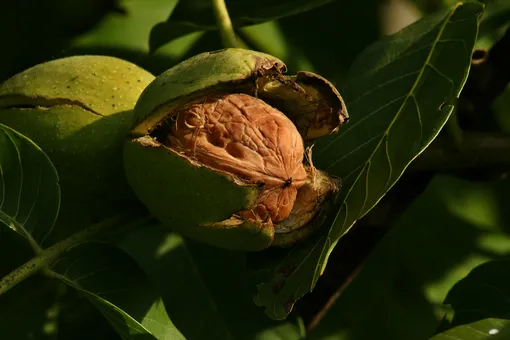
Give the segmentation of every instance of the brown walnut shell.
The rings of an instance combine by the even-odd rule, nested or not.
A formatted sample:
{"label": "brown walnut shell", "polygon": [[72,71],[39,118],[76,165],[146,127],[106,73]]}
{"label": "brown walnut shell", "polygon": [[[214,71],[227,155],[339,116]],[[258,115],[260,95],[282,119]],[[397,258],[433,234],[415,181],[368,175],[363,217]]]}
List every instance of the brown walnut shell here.
{"label": "brown walnut shell", "polygon": [[264,221],[270,217],[273,223],[279,223],[288,217],[294,205],[299,188],[305,184],[307,176],[303,163],[304,147],[302,138],[292,121],[279,111],[261,100],[245,94],[228,94],[219,96],[210,97],[179,110],[174,117],[175,122],[168,137],[170,146],[181,153],[213,169],[231,174],[248,183],[260,184],[262,193],[252,211],[241,213],[245,217],[250,217],[251,212]]}

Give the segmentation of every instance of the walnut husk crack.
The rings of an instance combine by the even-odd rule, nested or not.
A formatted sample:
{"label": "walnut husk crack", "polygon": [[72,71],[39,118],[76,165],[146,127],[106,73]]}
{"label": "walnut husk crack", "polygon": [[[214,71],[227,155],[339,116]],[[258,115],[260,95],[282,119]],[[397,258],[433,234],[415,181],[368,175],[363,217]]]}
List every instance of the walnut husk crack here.
{"label": "walnut husk crack", "polygon": [[[245,94],[226,94],[203,98],[203,102],[192,104],[173,113],[170,132],[167,137],[166,145],[178,152],[216,170],[230,174],[252,184],[259,184],[263,186],[261,196],[251,213],[264,221],[268,216],[276,224],[288,217],[296,199],[298,189],[305,184],[307,176],[303,163],[304,149],[303,140],[291,120],[282,113],[259,99]],[[241,214],[246,217],[251,216],[248,211]]]}
{"label": "walnut husk crack", "polygon": [[339,182],[313,167],[310,152],[305,151],[305,143],[310,144],[316,139],[338,131],[339,126],[348,119],[346,107],[340,95],[326,79],[309,72],[299,72],[293,76],[285,76],[286,67],[282,61],[263,53],[240,49],[227,49],[197,55],[169,69],[155,79],[142,94],[136,105],[133,128],[124,148],[124,160],[127,177],[139,198],[160,221],[187,236],[214,245],[231,249],[260,250],[272,245],[287,246],[304,239],[322,225],[322,217],[339,189]]}
{"label": "walnut husk crack", "polygon": [[285,233],[302,228],[313,218],[317,209],[330,192],[338,192],[337,183],[311,165],[304,166],[305,152],[303,138],[292,121],[284,114],[262,100],[249,95],[240,93],[236,94],[229,93],[208,96],[169,113],[167,119],[154,131],[160,142],[170,149],[196,163],[222,173],[226,173],[234,177],[238,183],[255,184],[260,185],[260,194],[252,209],[236,212],[237,218],[251,219],[273,223],[276,233]]}

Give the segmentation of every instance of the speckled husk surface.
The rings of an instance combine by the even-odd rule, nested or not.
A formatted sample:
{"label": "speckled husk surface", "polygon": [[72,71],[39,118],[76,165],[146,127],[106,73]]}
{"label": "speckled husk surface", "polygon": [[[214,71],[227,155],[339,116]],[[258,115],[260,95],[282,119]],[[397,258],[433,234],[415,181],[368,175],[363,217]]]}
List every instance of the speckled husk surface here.
{"label": "speckled husk surface", "polygon": [[[225,248],[243,250],[263,250],[274,243],[283,246],[292,244],[308,236],[310,232],[297,231],[312,221],[321,204],[337,190],[336,182],[323,173],[305,164],[304,138],[310,140],[336,131],[347,115],[344,104],[336,89],[324,79],[311,73],[300,73],[296,76],[285,76],[286,67],[281,61],[267,54],[241,49],[227,49],[197,55],[171,68],[160,75],[145,89],[135,107],[134,126],[124,148],[124,166],[128,180],[139,198],[158,219],[171,228],[191,238]],[[294,208],[307,209],[303,215]],[[296,205],[297,197],[302,201]]]}
{"label": "speckled husk surface", "polygon": [[50,243],[69,235],[75,231],[109,216],[114,215],[138,202],[126,181],[122,166],[122,152],[123,142],[132,124],[134,106],[143,90],[155,78],[150,73],[131,63],[117,58],[105,56],[76,56],[51,61],[34,66],[12,77],[0,85],[0,123],[10,126],[34,141],[46,152],[56,167],[60,177],[61,195],[61,207],[56,226],[48,242]]}

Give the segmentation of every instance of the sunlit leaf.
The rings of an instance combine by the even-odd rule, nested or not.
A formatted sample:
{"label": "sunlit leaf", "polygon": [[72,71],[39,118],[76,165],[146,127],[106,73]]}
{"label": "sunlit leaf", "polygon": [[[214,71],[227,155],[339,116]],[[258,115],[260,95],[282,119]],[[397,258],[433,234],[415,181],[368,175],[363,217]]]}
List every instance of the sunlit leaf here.
{"label": "sunlit leaf", "polygon": [[[475,268],[493,259],[510,257],[510,212],[507,208],[507,198],[510,191],[510,178],[492,183],[476,183],[447,176],[437,176],[430,183],[424,192],[413,202],[372,251],[356,275],[328,311],[317,327],[308,335],[309,339],[324,339],[330,336],[336,340],[363,340],[367,339],[396,340],[425,339],[435,334],[442,319],[450,319],[454,312],[452,307],[443,304],[450,290]],[[508,301],[504,300],[499,302],[501,306]],[[479,300],[471,295],[474,301]]]}
{"label": "sunlit leaf", "polygon": [[170,320],[161,299],[151,286],[145,274],[131,258],[123,251],[109,244],[92,242],[77,245],[66,252],[56,263],[52,269],[66,283],[79,291],[97,307],[124,340],[141,338],[148,339],[185,339]]}
{"label": "sunlit leaf", "polygon": [[63,51],[59,51],[58,57],[79,54],[94,54],[115,56],[132,62],[144,68],[154,74],[158,74],[174,65],[177,61],[181,60],[200,36],[200,32],[175,41],[163,47],[153,54],[149,54],[149,37],[152,27],[161,22],[165,21],[177,3],[177,0],[118,0],[118,6],[123,12],[106,12],[99,22],[91,29],[75,37]]}
{"label": "sunlit leaf", "polygon": [[118,13],[106,13],[102,19],[94,28],[75,38],[72,44],[74,46],[91,46],[132,50],[140,50],[144,52],[148,52],[148,36],[153,25],[166,20],[178,1],[176,0],[118,0],[118,6],[123,12],[122,14]]}
{"label": "sunlit leaf", "polygon": [[55,307],[58,307],[57,294],[57,290],[52,281],[39,277],[35,277],[21,283],[15,287],[6,294],[0,296],[0,339],[19,340],[33,339],[50,340],[56,340],[58,313],[55,313]]}
{"label": "sunlit leaf", "polygon": [[275,322],[266,317],[262,311],[253,304],[251,297],[253,284],[247,274],[244,252],[231,251],[201,244],[185,239],[162,226],[154,226],[135,231],[122,237],[119,245],[133,257],[150,278],[160,292],[171,320],[187,339],[201,340],[216,339],[243,339],[294,340],[301,339],[304,335],[291,317],[285,322]]}
{"label": "sunlit leaf", "polygon": [[[216,19],[213,7],[213,1],[207,0],[188,0],[179,2],[166,22],[156,25],[151,32],[150,45],[151,51],[155,50],[166,43],[181,36],[200,30],[211,30],[216,29]],[[234,27],[241,27],[261,23],[296,14],[324,5],[333,0],[282,0],[278,1],[268,0],[226,0],[226,5]]]}
{"label": "sunlit leaf", "polygon": [[453,319],[448,326],[448,328],[486,318],[491,318],[510,319],[510,261],[506,260],[494,260],[483,264],[473,269],[469,275],[457,283],[450,291],[443,304],[450,305],[454,312]]}
{"label": "sunlit leaf", "polygon": [[490,48],[504,34],[505,30],[510,28],[510,2],[506,0],[492,0],[487,3],[486,11],[482,19],[480,26],[479,40],[477,43],[477,47],[482,48]]}
{"label": "sunlit leaf", "polygon": [[340,129],[340,134],[319,139],[314,148],[314,166],[342,178],[343,184],[337,204],[338,214],[332,217],[332,227],[293,251],[277,265],[285,269],[286,275],[274,275],[270,282],[259,285],[258,304],[265,306],[269,316],[279,319],[286,317],[296,300],[312,289],[323,271],[329,256],[338,241],[356,221],[369,211],[395,183],[412,160],[423,151],[437,135],[453,109],[452,103],[459,95],[464,85],[470,68],[471,54],[477,35],[479,18],[483,10],[483,4],[476,2],[460,3],[448,12],[426,17],[407,27],[398,33],[376,43],[365,50],[351,68],[349,80],[342,92],[352,119]]}
{"label": "sunlit leaf", "polygon": [[57,217],[60,203],[60,189],[58,183],[58,176],[55,168],[45,153],[32,141],[7,126],[0,124],[0,221],[26,238],[36,248],[41,244],[51,231]]}
{"label": "sunlit leaf", "polygon": [[504,336],[501,330],[506,326],[510,325],[510,321],[490,318],[478,321],[468,324],[456,327],[435,336],[429,340],[500,340],[507,339],[510,334],[506,328],[504,331]]}

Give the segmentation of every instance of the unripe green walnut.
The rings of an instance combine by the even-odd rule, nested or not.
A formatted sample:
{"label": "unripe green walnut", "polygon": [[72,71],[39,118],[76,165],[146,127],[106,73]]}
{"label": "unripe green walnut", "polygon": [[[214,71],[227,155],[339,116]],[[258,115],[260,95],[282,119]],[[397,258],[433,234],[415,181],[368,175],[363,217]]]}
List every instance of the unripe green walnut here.
{"label": "unripe green walnut", "polygon": [[116,58],[104,56],[75,56],[42,63],[17,74],[0,85],[0,123],[10,126],[30,138],[46,152],[56,167],[59,174],[62,195],[60,213],[52,239],[58,239],[80,228],[125,209],[128,204],[137,200],[126,181],[123,171],[122,156],[123,143],[132,123],[134,106],[143,89],[153,80],[154,76],[132,63]]}
{"label": "unripe green walnut", "polygon": [[200,54],[181,63],[161,74],[144,90],[135,107],[135,125],[124,149],[125,173],[136,194],[149,210],[165,224],[187,236],[214,245],[231,249],[260,250],[272,245],[287,246],[305,238],[321,224],[324,210],[339,188],[339,181],[314,168],[311,159],[311,149],[306,150],[303,143],[337,131],[342,122],[348,117],[344,103],[335,88],[323,78],[309,72],[301,72],[294,76],[284,76],[285,66],[280,60],[266,54],[240,49],[228,49]]}

